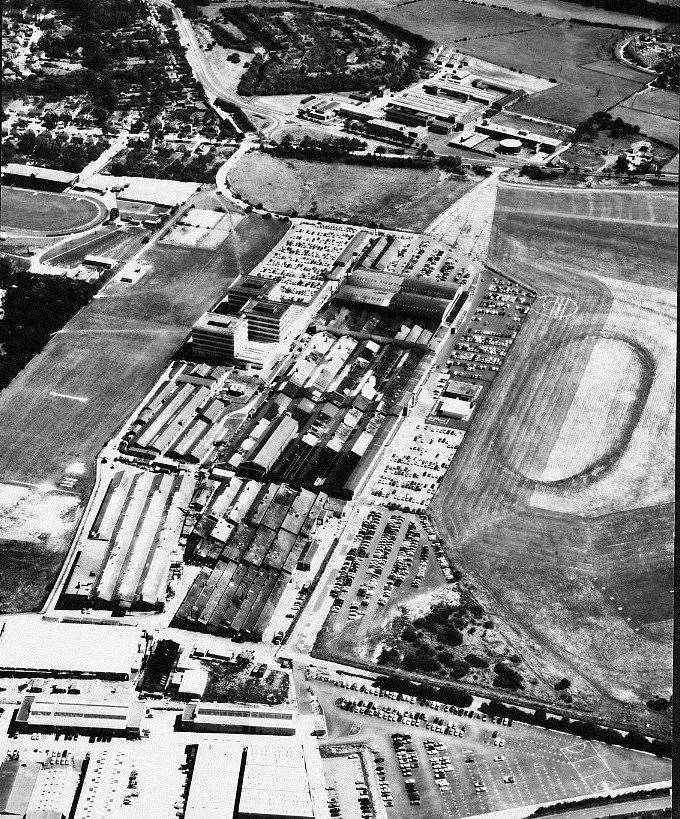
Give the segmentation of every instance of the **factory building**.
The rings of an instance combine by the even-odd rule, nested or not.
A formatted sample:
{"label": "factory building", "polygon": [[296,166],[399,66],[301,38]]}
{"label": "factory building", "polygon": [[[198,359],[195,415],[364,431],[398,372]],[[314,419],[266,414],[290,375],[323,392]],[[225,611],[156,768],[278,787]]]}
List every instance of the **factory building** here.
{"label": "factory building", "polygon": [[248,340],[263,343],[277,344],[286,342],[291,336],[291,330],[297,313],[293,305],[261,299],[262,300],[252,300],[245,305],[241,312],[247,322]]}
{"label": "factory building", "polygon": [[38,773],[26,810],[25,819],[69,819],[80,780],[82,762],[75,760],[71,757],[64,757],[59,754],[45,761]]}
{"label": "factory building", "polygon": [[177,723],[177,730],[195,732],[253,734],[292,736],[296,734],[297,728],[296,713],[292,710],[277,709],[251,704],[244,706],[227,703],[188,703]]}
{"label": "factory building", "polygon": [[282,740],[262,742],[235,739],[218,743],[202,743],[194,746],[193,765],[185,815],[186,819],[327,819],[329,815],[321,759],[316,744]]}
{"label": "factory building", "polygon": [[271,432],[250,454],[248,460],[244,460],[240,466],[238,472],[247,477],[252,477],[256,479],[264,477],[278,459],[286,447],[297,435],[299,428],[298,422],[288,415],[283,415]]}
{"label": "factory building", "polygon": [[24,733],[41,732],[70,731],[81,734],[94,734],[103,733],[111,735],[127,737],[138,737],[145,704],[137,700],[125,702],[89,702],[74,698],[67,700],[52,697],[45,698],[27,694],[23,699],[13,721],[15,730]]}
{"label": "factory building", "polygon": [[30,165],[15,163],[8,163],[1,168],[1,180],[4,185],[35,189],[52,192],[62,192],[78,179],[78,174]]}
{"label": "factory building", "polygon": [[9,618],[4,623],[0,632],[0,675],[24,677],[34,676],[55,677],[95,677],[109,679],[127,680],[140,670],[144,645],[138,629],[129,626],[35,620],[28,629],[20,620]]}
{"label": "factory building", "polygon": [[110,748],[106,748],[95,754],[90,755],[77,807],[73,819],[116,819],[116,805],[120,804],[129,780],[129,776],[131,767],[124,752]]}
{"label": "factory building", "polygon": [[191,341],[192,350],[196,355],[209,360],[232,362],[236,359],[247,338],[247,327],[240,317],[232,315],[225,315],[215,312],[207,312],[201,316],[192,328]]}

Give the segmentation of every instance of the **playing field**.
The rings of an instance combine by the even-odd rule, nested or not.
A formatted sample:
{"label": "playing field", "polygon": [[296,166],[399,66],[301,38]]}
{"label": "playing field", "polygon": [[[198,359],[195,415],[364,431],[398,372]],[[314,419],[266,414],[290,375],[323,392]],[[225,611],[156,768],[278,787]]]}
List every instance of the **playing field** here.
{"label": "playing field", "polygon": [[316,218],[342,218],[357,224],[380,223],[387,227],[421,231],[439,214],[472,188],[477,180],[459,180],[436,169],[384,168],[281,159],[258,153],[249,153],[230,171],[230,183],[233,190],[251,204],[262,203],[267,208],[277,212],[312,216]]}
{"label": "playing field", "polygon": [[[281,223],[252,216],[243,220],[236,229],[236,249],[229,241],[216,251],[189,250],[166,246],[152,249],[142,260],[154,266],[136,285],[126,287],[112,281],[52,339],[41,353],[33,359],[0,395],[0,481],[39,484],[46,482],[57,485],[73,462],[84,464],[84,471],[77,489],[84,499],[92,487],[96,455],[155,382],[173,355],[186,338],[193,322],[225,292],[228,282],[240,272],[250,270],[270,250],[286,229]],[[30,540],[20,525],[15,530],[14,540]],[[46,564],[55,565],[49,548],[44,551]],[[7,514],[0,492],[0,518]],[[11,583],[11,577],[0,575],[1,583]],[[0,599],[10,591],[0,588]],[[43,591],[36,591],[35,606]],[[43,568],[36,559],[36,570]]]}
{"label": "playing field", "polygon": [[533,191],[500,185],[489,253],[493,266],[536,287],[539,297],[505,366],[477,416],[435,500],[434,513],[449,541],[455,560],[473,573],[481,600],[517,633],[519,652],[528,664],[566,676],[602,716],[650,722],[662,731],[665,718],[639,709],[639,700],[670,689],[673,525],[672,478],[675,318],[675,298],[668,288],[674,280],[676,229],[671,195],[653,192]]}
{"label": "playing field", "polygon": [[52,193],[2,186],[0,200],[0,223],[5,230],[20,233],[33,233],[49,235],[60,235],[91,228],[106,217],[106,207],[96,200],[80,195]]}

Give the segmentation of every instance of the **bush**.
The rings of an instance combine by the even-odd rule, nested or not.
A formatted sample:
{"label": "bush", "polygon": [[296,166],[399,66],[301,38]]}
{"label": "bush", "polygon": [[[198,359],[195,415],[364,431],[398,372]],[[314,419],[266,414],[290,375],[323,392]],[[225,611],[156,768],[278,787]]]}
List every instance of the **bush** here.
{"label": "bush", "polygon": [[563,678],[555,684],[554,687],[556,691],[562,691],[570,687],[571,684],[569,679]]}
{"label": "bush", "polygon": [[489,663],[484,659],[472,653],[468,653],[465,657],[466,662],[472,667],[484,669],[489,668]]}

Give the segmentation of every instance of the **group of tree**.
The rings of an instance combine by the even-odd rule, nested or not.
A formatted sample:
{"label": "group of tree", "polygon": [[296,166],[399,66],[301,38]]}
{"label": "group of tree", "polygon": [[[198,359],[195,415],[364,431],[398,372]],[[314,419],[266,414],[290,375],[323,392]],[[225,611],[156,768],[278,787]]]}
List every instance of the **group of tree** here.
{"label": "group of tree", "polygon": [[51,334],[62,328],[70,318],[90,300],[96,291],[97,285],[64,277],[31,274],[19,269],[18,265],[7,257],[0,257],[0,290],[5,291],[2,303],[3,314],[0,320],[0,389],[5,388],[15,376],[48,342]]}
{"label": "group of tree", "polygon": [[[355,10],[317,10],[296,8],[285,17],[276,9],[266,10],[245,6],[222,10],[231,29],[213,25],[213,33],[219,43],[245,51],[253,51],[258,46],[266,50],[267,54],[255,53],[239,83],[238,90],[243,96],[254,95],[328,93],[347,90],[372,91],[387,87],[396,92],[418,80],[418,68],[432,45],[431,41],[386,22],[368,13]],[[234,34],[234,30],[242,32],[243,40]]]}
{"label": "group of tree", "polygon": [[670,4],[666,5],[650,0],[565,0],[568,2],[585,7],[591,7],[603,9],[618,14],[628,14],[668,23],[677,23],[677,8]]}
{"label": "group of tree", "polygon": [[85,138],[77,135],[69,137],[63,130],[53,134],[47,131],[37,133],[27,128],[19,137],[7,136],[2,141],[2,163],[30,160],[36,164],[49,166],[54,169],[77,173],[81,171],[85,166],[103,153],[109,145],[108,141],[103,139]]}
{"label": "group of tree", "polygon": [[637,125],[632,125],[626,122],[619,117],[613,118],[609,112],[596,112],[587,119],[578,124],[573,135],[573,142],[594,141],[601,132],[607,133],[612,139],[618,139],[636,135],[640,133],[640,127]]}

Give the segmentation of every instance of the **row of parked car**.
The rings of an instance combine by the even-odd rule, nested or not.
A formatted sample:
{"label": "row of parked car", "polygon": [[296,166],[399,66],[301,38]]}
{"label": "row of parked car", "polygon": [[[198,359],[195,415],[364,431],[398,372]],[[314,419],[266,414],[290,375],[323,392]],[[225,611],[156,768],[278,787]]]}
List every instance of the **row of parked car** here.
{"label": "row of parked car", "polygon": [[391,736],[392,743],[402,775],[407,796],[411,805],[420,805],[421,801],[420,794],[418,790],[414,779],[411,775],[419,766],[417,755],[410,734],[404,734],[396,733]]}

